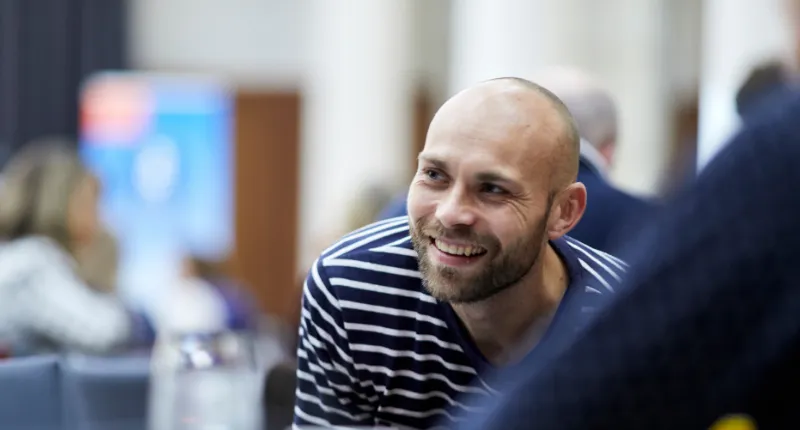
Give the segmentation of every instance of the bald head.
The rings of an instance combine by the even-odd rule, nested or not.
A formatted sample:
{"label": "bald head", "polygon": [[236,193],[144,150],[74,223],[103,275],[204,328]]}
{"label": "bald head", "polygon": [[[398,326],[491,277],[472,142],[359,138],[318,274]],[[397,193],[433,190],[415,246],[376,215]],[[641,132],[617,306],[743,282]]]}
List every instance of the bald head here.
{"label": "bald head", "polygon": [[485,82],[490,83],[503,83],[516,84],[522,88],[530,91],[535,95],[541,96],[545,102],[551,104],[562,123],[563,131],[564,135],[558,138],[564,140],[564,144],[573,146],[576,151],[579,149],[580,137],[579,130],[575,121],[567,105],[554,93],[543,86],[525,79],[514,77],[505,77],[503,78],[497,78]]}
{"label": "bald head", "polygon": [[556,67],[545,70],[534,76],[536,82],[551,91],[564,103],[574,119],[581,136],[597,148],[601,148],[615,143],[618,131],[618,117],[617,108],[612,96],[595,78],[579,70],[565,67]]}
{"label": "bald head", "polygon": [[538,169],[546,163],[551,170],[548,175],[562,187],[576,179],[578,166],[580,139],[577,128],[566,106],[550,91],[528,80],[512,77],[507,77],[485,81],[458,93],[445,103],[436,114],[431,124],[426,147],[436,138],[440,130],[457,128],[464,132],[464,139],[491,141],[501,150],[505,149],[512,150],[515,157],[523,159],[529,158],[529,164],[536,164]]}
{"label": "bald head", "polygon": [[[459,93],[445,103],[432,120],[414,179],[409,188],[407,204],[412,242],[419,258],[419,266],[426,290],[439,300],[465,304],[485,300],[515,285],[528,284],[524,279],[541,280],[547,254],[559,260],[550,242],[567,233],[579,220],[586,206],[586,187],[577,181],[580,139],[568,110],[552,93],[533,83],[519,78],[501,78],[483,82]],[[455,259],[463,251],[465,259]]]}

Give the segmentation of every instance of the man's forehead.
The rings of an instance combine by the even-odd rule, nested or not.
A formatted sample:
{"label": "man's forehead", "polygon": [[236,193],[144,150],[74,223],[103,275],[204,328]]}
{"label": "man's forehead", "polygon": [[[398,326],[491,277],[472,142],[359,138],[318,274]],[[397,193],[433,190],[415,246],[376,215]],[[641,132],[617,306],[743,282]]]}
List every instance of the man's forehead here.
{"label": "man's forehead", "polygon": [[554,109],[551,102],[540,92],[514,84],[498,82],[490,82],[481,84],[458,93],[446,102],[437,113],[437,117],[458,118],[479,118],[502,117],[509,120],[530,121],[553,113]]}
{"label": "man's forehead", "polygon": [[508,115],[499,114],[487,111],[479,112],[474,111],[463,116],[450,115],[437,118],[431,123],[426,140],[425,148],[430,150],[451,147],[455,150],[473,152],[479,152],[500,157],[540,157],[551,153],[558,145],[560,136],[563,132],[557,119],[550,118],[546,112],[541,115],[523,115],[519,113]]}
{"label": "man's forehead", "polygon": [[476,166],[483,164],[478,158],[484,158],[486,163],[492,163],[497,166],[501,165],[518,172],[521,177],[544,174],[548,175],[553,166],[558,164],[568,149],[564,141],[569,133],[569,124],[565,123],[564,114],[547,94],[528,87],[500,80],[487,82],[461,92],[446,102],[435,116],[429,128],[424,152],[441,154],[438,158],[464,162],[470,159],[469,165]]}
{"label": "man's forehead", "polygon": [[526,134],[545,134],[539,138],[547,138],[549,133],[559,133],[560,114],[549,99],[533,90],[507,84],[501,85],[496,83],[491,85],[487,84],[466,90],[447,101],[435,115],[429,129],[430,135],[459,135],[463,138],[508,139],[517,140],[528,137]]}

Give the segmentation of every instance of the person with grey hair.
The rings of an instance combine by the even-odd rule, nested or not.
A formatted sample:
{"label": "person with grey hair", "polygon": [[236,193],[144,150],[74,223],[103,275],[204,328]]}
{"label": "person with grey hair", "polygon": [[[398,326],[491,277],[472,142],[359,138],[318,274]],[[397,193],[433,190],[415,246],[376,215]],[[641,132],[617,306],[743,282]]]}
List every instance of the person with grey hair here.
{"label": "person with grey hair", "polygon": [[3,181],[0,190],[0,312],[0,346],[12,355],[24,355],[60,351],[71,351],[89,353],[105,353],[130,344],[140,334],[138,329],[147,330],[147,322],[127,309],[116,297],[93,290],[80,275],[78,259],[96,240],[99,226],[97,207],[99,183],[83,164],[69,143],[58,140],[47,140],[28,145],[10,160],[3,170]]}
{"label": "person with grey hair", "polygon": [[533,77],[534,81],[553,92],[567,106],[575,121],[581,136],[580,161],[578,180],[586,186],[588,199],[586,210],[582,219],[572,231],[571,235],[584,243],[607,252],[612,251],[617,243],[623,239],[631,222],[647,213],[652,208],[652,204],[626,193],[612,185],[608,178],[608,170],[614,161],[618,132],[618,110],[613,96],[593,77],[577,69],[565,67],[554,67],[543,71]]}

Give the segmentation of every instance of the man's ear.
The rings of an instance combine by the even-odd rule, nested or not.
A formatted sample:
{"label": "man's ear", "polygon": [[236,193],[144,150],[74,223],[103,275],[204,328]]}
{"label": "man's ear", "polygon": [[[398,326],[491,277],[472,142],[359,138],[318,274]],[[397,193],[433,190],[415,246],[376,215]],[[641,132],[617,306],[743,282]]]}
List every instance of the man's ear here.
{"label": "man's ear", "polygon": [[563,236],[573,229],[581,219],[585,211],[587,202],[587,194],[585,186],[580,181],[572,184],[558,194],[554,200],[550,215],[548,222],[548,236],[550,240],[554,240]]}

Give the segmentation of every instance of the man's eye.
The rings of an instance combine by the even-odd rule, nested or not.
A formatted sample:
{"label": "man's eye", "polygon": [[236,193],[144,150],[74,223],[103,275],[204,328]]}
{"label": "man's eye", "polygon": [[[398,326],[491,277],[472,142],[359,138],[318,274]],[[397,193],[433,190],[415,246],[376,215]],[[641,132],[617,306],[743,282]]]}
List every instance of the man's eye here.
{"label": "man's eye", "polygon": [[491,184],[484,184],[482,187],[482,192],[488,193],[491,194],[505,194],[506,190],[498,186]]}
{"label": "man's eye", "polygon": [[426,169],[423,173],[428,179],[435,180],[439,180],[443,177],[442,176],[438,171],[430,169]]}

